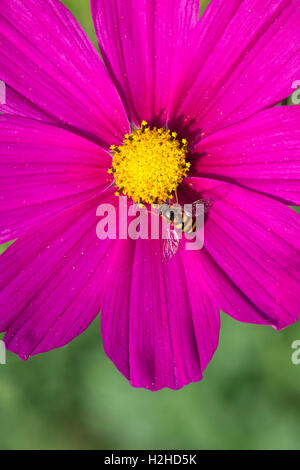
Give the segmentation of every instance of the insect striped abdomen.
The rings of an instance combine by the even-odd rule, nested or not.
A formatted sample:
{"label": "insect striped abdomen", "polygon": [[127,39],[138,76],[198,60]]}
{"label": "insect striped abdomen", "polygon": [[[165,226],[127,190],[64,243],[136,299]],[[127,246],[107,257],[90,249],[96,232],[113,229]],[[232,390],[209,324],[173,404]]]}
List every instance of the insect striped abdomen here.
{"label": "insect striped abdomen", "polygon": [[196,218],[193,217],[184,213],[183,214],[182,219],[181,230],[183,233],[187,233],[188,234],[193,233],[196,231],[197,225]]}

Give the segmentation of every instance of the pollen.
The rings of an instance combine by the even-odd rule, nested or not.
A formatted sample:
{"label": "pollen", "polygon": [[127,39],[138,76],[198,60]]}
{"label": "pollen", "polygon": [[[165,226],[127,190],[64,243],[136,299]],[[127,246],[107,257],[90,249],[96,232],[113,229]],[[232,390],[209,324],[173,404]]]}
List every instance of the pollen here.
{"label": "pollen", "polygon": [[178,186],[188,174],[190,167],[190,163],[186,160],[188,149],[188,144],[186,139],[179,140],[176,132],[163,128],[150,127],[146,121],[143,121],[140,128],[136,130],[130,135],[125,135],[123,143],[119,147],[111,146],[111,151],[113,156],[112,167],[107,172],[114,175],[114,180],[117,187],[116,196],[125,195],[133,199],[135,203],[147,203],[151,204],[166,201],[172,198]]}

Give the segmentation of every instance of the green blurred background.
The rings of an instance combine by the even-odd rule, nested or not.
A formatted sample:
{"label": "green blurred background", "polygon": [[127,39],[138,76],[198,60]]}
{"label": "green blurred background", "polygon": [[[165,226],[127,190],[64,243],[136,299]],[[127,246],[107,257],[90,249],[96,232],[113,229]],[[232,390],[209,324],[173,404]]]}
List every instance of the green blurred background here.
{"label": "green blurred background", "polygon": [[[0,449],[234,449],[300,449],[300,366],[291,364],[292,342],[300,338],[300,324],[295,325],[281,332],[275,332],[272,328],[242,325],[223,314],[219,348],[206,372],[204,381],[176,392],[166,390],[155,393],[133,389],[105,356],[102,348],[98,318],[86,332],[65,348],[32,359],[25,363],[8,352],[6,365],[0,365]],[[70,8],[91,37],[95,41],[88,0],[64,0],[65,4]],[[201,2],[202,11],[208,2]]]}

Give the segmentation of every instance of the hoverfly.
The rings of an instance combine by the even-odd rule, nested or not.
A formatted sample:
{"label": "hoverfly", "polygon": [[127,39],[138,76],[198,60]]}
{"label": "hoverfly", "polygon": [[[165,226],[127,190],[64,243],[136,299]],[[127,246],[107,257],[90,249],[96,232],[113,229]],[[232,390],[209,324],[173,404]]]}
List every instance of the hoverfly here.
{"label": "hoverfly", "polygon": [[[188,209],[179,205],[175,205],[171,206],[169,202],[165,202],[158,207],[158,214],[166,221],[167,237],[164,241],[163,246],[163,256],[167,261],[172,259],[179,249],[182,233],[187,234],[191,234],[197,232],[197,206],[201,204],[204,209],[204,214],[206,214],[213,203],[207,199],[199,199],[190,205]],[[173,225],[174,229],[170,230]]]}

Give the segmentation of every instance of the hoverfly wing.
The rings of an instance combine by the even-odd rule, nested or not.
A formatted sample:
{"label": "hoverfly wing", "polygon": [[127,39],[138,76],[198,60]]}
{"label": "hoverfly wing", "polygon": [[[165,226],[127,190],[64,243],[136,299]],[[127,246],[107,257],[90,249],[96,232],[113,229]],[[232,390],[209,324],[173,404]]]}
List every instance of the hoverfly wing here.
{"label": "hoverfly wing", "polygon": [[178,250],[180,242],[180,239],[178,234],[175,230],[171,230],[169,223],[167,227],[167,232],[168,238],[164,240],[163,245],[163,255],[165,260],[167,261],[171,260]]}
{"label": "hoverfly wing", "polygon": [[212,200],[214,199],[204,198],[203,199],[199,199],[199,200],[194,202],[192,205],[192,207],[195,212],[194,216],[195,215],[197,215],[197,206],[199,205],[203,205],[204,209],[204,213],[206,214],[212,206],[214,201]]}
{"label": "hoverfly wing", "polygon": [[213,200],[208,198],[204,198],[196,201],[191,204],[190,207],[184,207],[184,212],[190,217],[196,217],[197,215],[197,207],[198,205],[202,205],[204,209],[204,214],[207,214],[209,210],[212,206],[213,204]]}

